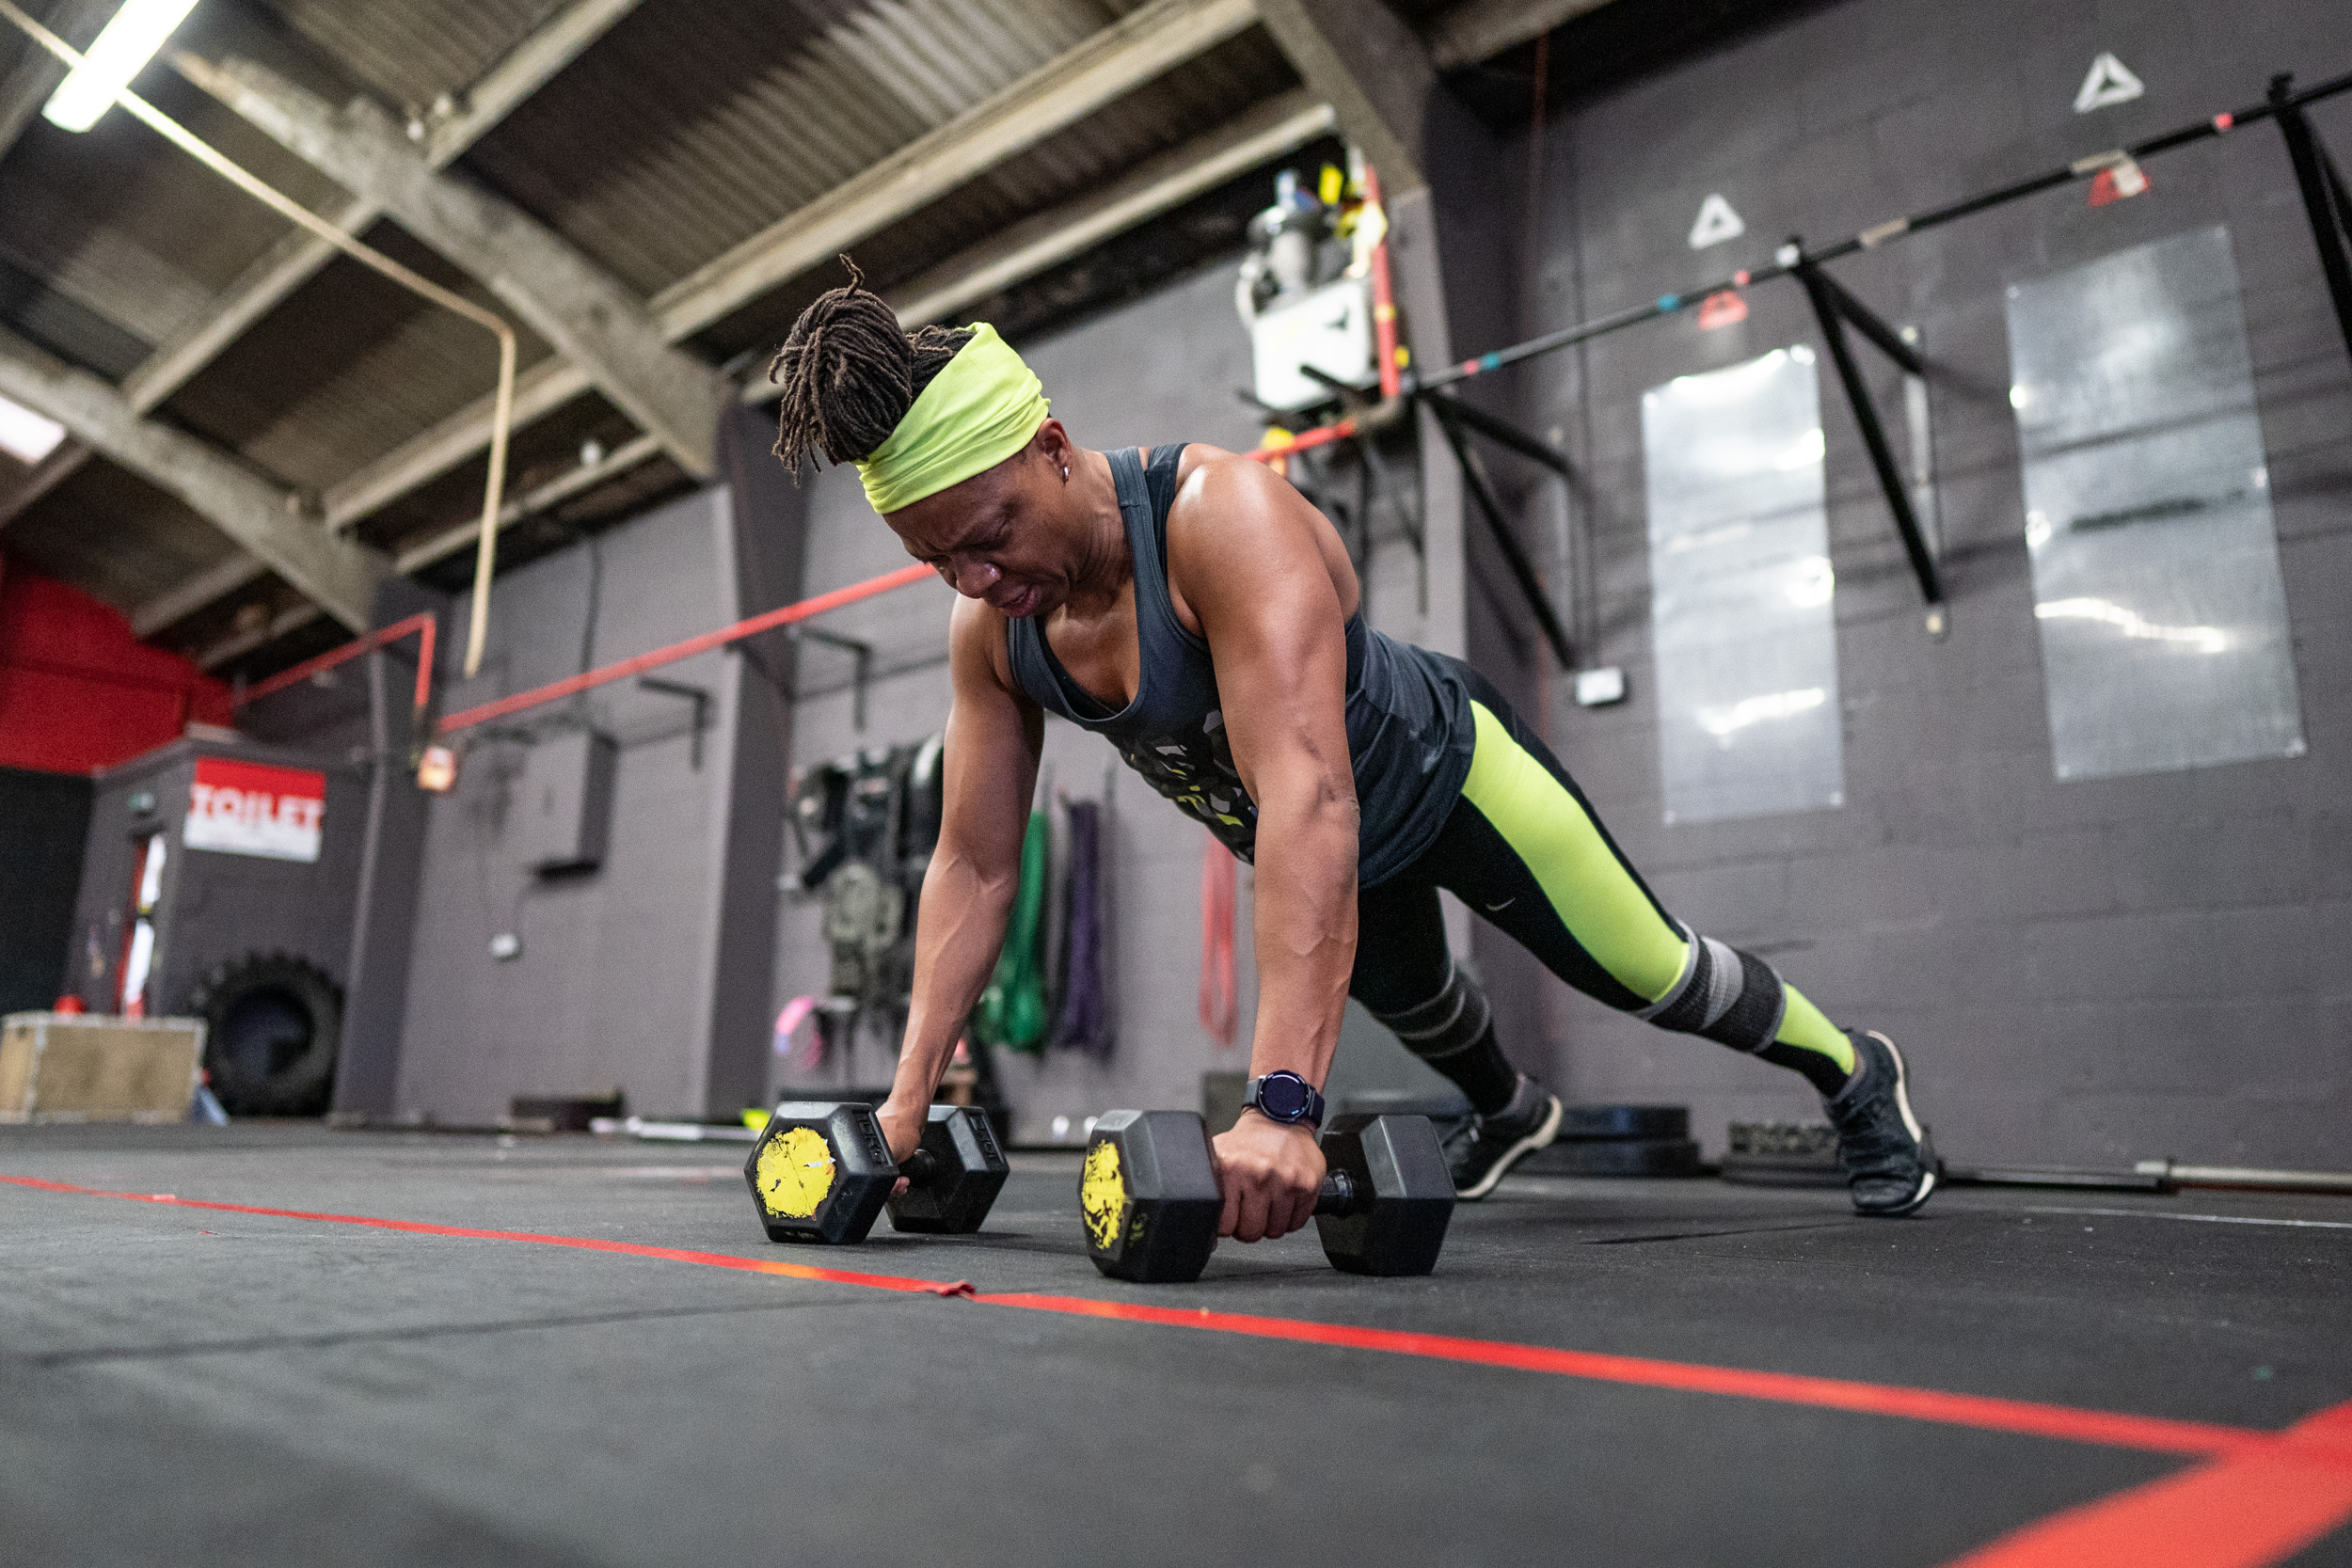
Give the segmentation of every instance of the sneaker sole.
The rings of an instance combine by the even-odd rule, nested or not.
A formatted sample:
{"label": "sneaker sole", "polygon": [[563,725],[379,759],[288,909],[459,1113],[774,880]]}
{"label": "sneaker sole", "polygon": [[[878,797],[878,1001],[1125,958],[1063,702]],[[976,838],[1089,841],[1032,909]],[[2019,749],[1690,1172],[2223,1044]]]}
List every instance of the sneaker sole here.
{"label": "sneaker sole", "polygon": [[1528,1154],[1550,1145],[1555,1139],[1564,1116],[1564,1107],[1558,1096],[1550,1096],[1549,1115],[1539,1126],[1506,1150],[1478,1183],[1456,1194],[1457,1201],[1475,1201],[1489,1194],[1510,1168]]}
{"label": "sneaker sole", "polygon": [[1915,1212],[1926,1203],[1937,1185],[1938,1175],[1928,1137],[1915,1117],[1908,1098],[1907,1065],[1898,1046],[1884,1034],[1874,1030],[1866,1032],[1887,1049],[1896,1068],[1895,1097],[1903,1123],[1921,1151],[1923,1179],[1916,1192],[1902,1204],[1892,1208],[1856,1211],[1873,1217],[1898,1217]]}

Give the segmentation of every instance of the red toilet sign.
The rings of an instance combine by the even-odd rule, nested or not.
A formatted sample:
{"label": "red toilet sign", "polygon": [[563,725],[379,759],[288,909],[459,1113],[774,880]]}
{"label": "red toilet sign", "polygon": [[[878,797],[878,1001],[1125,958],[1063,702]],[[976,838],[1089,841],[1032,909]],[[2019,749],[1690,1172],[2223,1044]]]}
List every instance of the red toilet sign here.
{"label": "red toilet sign", "polygon": [[322,772],[204,756],[197,761],[189,812],[183,831],[183,844],[193,848],[309,863],[319,859],[326,776]]}

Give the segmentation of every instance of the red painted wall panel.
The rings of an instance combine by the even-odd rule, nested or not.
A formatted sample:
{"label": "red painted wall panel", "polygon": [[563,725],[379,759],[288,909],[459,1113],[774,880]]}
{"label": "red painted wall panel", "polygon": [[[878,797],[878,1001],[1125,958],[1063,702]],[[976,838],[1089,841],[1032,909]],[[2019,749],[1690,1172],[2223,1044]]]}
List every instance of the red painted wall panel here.
{"label": "red painted wall panel", "polygon": [[182,657],[136,641],[124,616],[87,594],[0,559],[0,766],[82,774],[122,762],[180,736],[189,720],[225,725],[232,721],[229,689]]}

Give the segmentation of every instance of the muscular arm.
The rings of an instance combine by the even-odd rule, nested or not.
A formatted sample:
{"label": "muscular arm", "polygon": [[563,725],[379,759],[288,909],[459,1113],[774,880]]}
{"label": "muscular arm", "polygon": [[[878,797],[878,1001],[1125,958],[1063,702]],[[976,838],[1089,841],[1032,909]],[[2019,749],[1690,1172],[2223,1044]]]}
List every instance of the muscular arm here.
{"label": "muscular arm", "polygon": [[959,599],[951,626],[950,669],[954,695],[944,745],[944,813],[941,835],[925,877],[918,910],[911,1010],[894,1085],[881,1115],[895,1155],[902,1159],[912,1152],[937,1081],[997,958],[1017,890],[1022,848],[1041,740],[1041,713],[1011,689],[1002,618],[976,600]]}
{"label": "muscular arm", "polygon": [[[1292,487],[1256,464],[1218,453],[1199,463],[1181,488],[1169,529],[1170,578],[1212,647],[1222,711],[1237,770],[1258,810],[1254,926],[1260,990],[1250,1065],[1253,1075],[1287,1068],[1320,1087],[1334,1053],[1355,954],[1359,816],[1345,727],[1345,610],[1323,537],[1330,527]],[[1305,1222],[1312,1202],[1312,1180],[1323,1166],[1309,1139],[1305,1153],[1263,1135],[1276,1127],[1251,1115],[1219,1150],[1230,1169],[1239,1161],[1267,1160],[1263,1233],[1276,1236]],[[1254,1240],[1249,1192],[1228,1181],[1228,1230]]]}

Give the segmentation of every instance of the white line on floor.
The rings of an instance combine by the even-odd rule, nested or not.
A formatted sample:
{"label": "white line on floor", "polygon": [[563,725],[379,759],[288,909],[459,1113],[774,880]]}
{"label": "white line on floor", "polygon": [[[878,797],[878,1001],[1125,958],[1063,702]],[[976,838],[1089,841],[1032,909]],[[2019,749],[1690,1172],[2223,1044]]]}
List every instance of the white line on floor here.
{"label": "white line on floor", "polygon": [[2352,1229],[2352,1222],[2171,1212],[2108,1208],[2029,1206],[2024,1212],[2040,1213],[2122,1217],[2277,1227]]}

